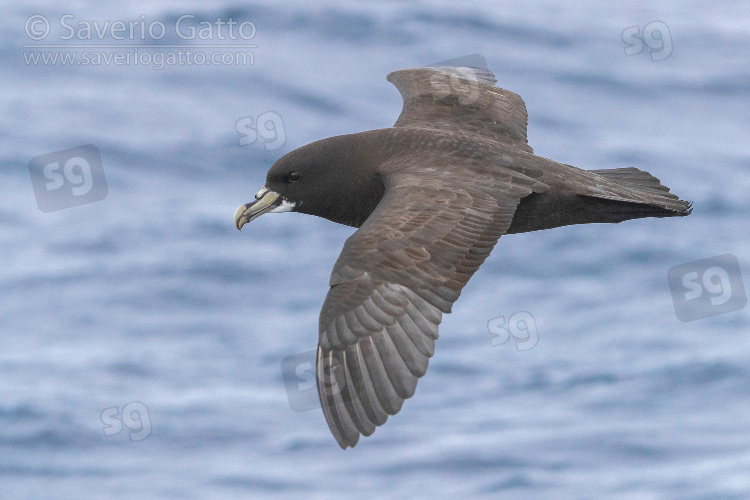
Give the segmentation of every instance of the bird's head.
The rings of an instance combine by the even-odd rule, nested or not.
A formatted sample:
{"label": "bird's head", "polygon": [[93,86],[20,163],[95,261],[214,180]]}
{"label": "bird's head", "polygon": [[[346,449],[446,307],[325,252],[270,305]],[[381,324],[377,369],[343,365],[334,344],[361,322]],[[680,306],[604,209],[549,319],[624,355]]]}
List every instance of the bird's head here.
{"label": "bird's head", "polygon": [[280,158],[268,171],[265,185],[255,196],[255,200],[239,207],[234,214],[235,226],[241,230],[244,225],[265,213],[275,213],[293,211],[319,216],[338,223],[358,227],[374,209],[382,197],[384,190],[383,182],[375,170],[367,167],[373,164],[372,159],[358,153],[358,149],[349,136],[339,136],[315,142],[297,149]]}

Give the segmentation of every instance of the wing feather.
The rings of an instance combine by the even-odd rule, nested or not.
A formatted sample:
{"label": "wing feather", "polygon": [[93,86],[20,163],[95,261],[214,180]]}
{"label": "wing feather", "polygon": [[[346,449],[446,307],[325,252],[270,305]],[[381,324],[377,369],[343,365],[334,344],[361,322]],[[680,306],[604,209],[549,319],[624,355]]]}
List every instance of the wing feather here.
{"label": "wing feather", "polygon": [[417,182],[414,175],[399,173],[388,179],[386,192],[377,209],[347,241],[332,272],[331,287],[321,312],[317,375],[321,405],[332,433],[342,448],[354,446],[361,435],[368,435],[401,409],[403,402],[414,394],[419,378],[425,374],[439,334],[438,329],[443,313],[450,312],[463,287],[489,254],[498,239],[508,228],[520,199],[532,192],[533,180],[516,185],[508,175],[482,176],[464,171],[462,179],[447,189],[437,182]]}
{"label": "wing feather", "polygon": [[425,67],[404,69],[392,72],[386,78],[398,88],[403,100],[403,109],[394,127],[409,127],[437,129],[457,134],[477,134],[494,141],[507,144],[526,152],[534,153],[527,141],[527,112],[523,99],[517,94],[493,85],[496,81],[493,74],[487,69],[466,67]]}

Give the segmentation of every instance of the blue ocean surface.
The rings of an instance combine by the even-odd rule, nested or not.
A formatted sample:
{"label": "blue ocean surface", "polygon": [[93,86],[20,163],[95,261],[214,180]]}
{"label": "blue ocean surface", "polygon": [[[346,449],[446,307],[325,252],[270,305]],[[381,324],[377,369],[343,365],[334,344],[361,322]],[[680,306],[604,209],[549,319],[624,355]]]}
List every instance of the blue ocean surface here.
{"label": "blue ocean surface", "polygon": [[[750,31],[750,4],[741,1],[703,2],[466,2],[169,2],[75,2],[69,7],[23,1],[0,6],[0,264],[0,499],[479,498],[750,499],[750,308],[745,306],[750,274]],[[536,154],[586,169],[634,167],[649,171],[695,208],[689,217],[570,227],[503,237],[444,321],[429,370],[401,412],[351,450],[339,449],[319,409],[293,411],[281,367],[285,358],[308,359],[317,344],[318,316],[334,261],[352,229],[300,214],[265,215],[238,232],[231,223],[234,210],[262,188],[267,170],[281,155],[319,138],[391,126],[401,111],[401,97],[385,77],[391,71],[481,53],[501,86],[523,96],[529,112],[528,139]],[[291,379],[304,403],[316,399],[304,361]],[[86,146],[92,177],[64,151]],[[64,191],[97,183],[99,200]],[[678,285],[667,280],[671,268],[691,263]],[[54,158],[46,173],[29,169],[36,157]],[[685,322],[677,314],[688,306],[701,317]]]}

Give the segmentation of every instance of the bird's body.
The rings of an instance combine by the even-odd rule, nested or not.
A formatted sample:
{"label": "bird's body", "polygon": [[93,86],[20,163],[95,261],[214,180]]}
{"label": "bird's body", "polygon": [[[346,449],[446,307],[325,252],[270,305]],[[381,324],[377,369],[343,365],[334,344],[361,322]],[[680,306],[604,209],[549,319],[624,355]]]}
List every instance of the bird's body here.
{"label": "bird's body", "polygon": [[526,110],[520,96],[496,87],[491,72],[476,68],[421,68],[397,71],[388,75],[404,98],[404,109],[394,127],[329,138],[306,145],[280,158],[268,173],[266,185],[253,202],[239,208],[234,217],[238,228],[263,213],[295,210],[359,228],[346,242],[332,273],[329,292],[320,316],[317,376],[322,408],[331,429],[341,447],[354,446],[361,435],[369,435],[390,416],[398,412],[404,400],[411,397],[432,356],[442,314],[449,313],[461,290],[503,234],[519,233],[581,223],[616,222],[634,218],[688,215],[690,207],[649,174],[634,168],[587,171],[534,155],[526,140]]}

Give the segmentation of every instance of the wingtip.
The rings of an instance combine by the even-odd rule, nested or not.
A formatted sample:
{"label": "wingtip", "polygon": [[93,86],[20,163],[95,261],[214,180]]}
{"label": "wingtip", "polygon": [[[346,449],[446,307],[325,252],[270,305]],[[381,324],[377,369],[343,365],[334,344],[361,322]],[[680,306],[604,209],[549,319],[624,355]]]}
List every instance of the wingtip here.
{"label": "wingtip", "polygon": [[354,442],[350,444],[349,442],[343,442],[337,439],[337,443],[342,450],[347,450],[345,449],[351,448],[353,449],[356,445],[358,441],[358,439],[354,441]]}
{"label": "wingtip", "polygon": [[340,432],[334,431],[333,427],[329,425],[330,430],[338,445],[342,450],[346,450],[348,448],[354,448],[357,444],[361,435],[358,433],[354,436],[350,438]]}
{"label": "wingtip", "polygon": [[687,201],[686,204],[685,208],[681,211],[681,215],[686,216],[690,215],[692,213],[693,207],[693,202],[691,201]]}

